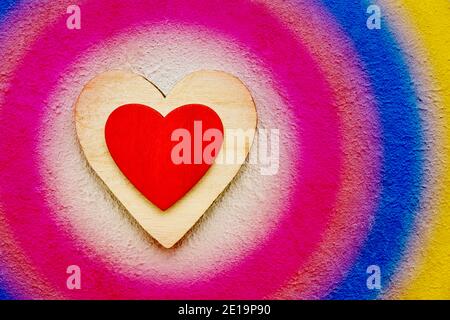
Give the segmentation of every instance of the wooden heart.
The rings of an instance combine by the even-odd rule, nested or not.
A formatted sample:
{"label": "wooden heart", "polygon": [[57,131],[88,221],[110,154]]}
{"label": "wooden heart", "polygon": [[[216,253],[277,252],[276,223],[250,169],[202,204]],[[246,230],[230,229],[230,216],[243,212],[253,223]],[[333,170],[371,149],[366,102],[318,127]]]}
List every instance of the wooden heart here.
{"label": "wooden heart", "polygon": [[[200,71],[190,74],[176,85],[167,97],[154,85],[143,77],[133,73],[118,71],[113,71],[98,75],[84,87],[75,105],[75,116],[77,135],[85,157],[92,168],[115,196],[143,228],[164,247],[170,248],[186,234],[217,198],[238,172],[251,147],[255,133],[257,120],[256,108],[250,93],[240,80],[226,73],[217,71]],[[224,137],[216,160],[204,174],[190,190],[175,202],[163,210],[149,200],[127,177],[120,169],[112,157],[105,139],[105,130],[108,119],[113,112],[120,107],[129,104],[139,105],[151,107],[164,117],[181,106],[192,105],[202,105],[211,108],[219,117],[223,126]],[[236,136],[244,133],[244,139]]]}

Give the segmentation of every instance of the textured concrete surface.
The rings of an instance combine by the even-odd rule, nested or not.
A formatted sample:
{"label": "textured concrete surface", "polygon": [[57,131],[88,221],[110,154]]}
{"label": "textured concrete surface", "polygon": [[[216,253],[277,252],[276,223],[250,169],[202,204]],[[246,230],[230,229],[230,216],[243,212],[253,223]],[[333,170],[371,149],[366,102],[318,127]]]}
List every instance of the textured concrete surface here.
{"label": "textured concrete surface", "polygon": [[[0,3],[0,52],[3,64],[0,74],[0,219],[0,297],[6,299],[35,298],[256,298],[372,299],[377,298],[449,298],[450,290],[448,245],[450,240],[449,175],[450,136],[448,36],[449,1],[437,0],[428,5],[409,1],[378,1],[382,14],[381,29],[367,30],[368,4],[363,1],[236,1],[134,1],[132,5],[118,0],[75,1],[81,6],[81,30],[68,30],[66,8],[74,1],[7,1]],[[252,92],[258,111],[258,128],[280,129],[280,171],[274,176],[262,176],[259,165],[247,164],[201,220],[174,249],[166,250],[143,232],[87,165],[77,142],[73,120],[73,104],[86,83],[100,72],[120,69],[143,74],[167,93],[185,75],[197,70],[223,70],[240,78]],[[68,265],[80,265],[83,288],[70,291],[66,286]],[[380,266],[381,290],[367,288],[368,266]],[[256,157],[257,146],[250,151]]]}

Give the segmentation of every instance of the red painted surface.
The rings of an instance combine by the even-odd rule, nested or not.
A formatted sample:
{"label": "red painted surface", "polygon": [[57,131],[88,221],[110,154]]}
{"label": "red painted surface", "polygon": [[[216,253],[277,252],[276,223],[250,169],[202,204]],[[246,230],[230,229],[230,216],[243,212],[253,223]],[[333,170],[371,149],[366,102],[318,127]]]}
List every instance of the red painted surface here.
{"label": "red painted surface", "polygon": [[[215,141],[203,141],[203,135],[209,129],[216,129],[220,131],[220,147],[223,136],[223,124],[217,113],[207,106],[192,104],[177,108],[164,117],[157,111],[148,106],[136,104],[129,104],[120,107],[112,112],[107,121],[105,129],[105,136],[107,145],[112,157],[122,172],[143,195],[162,210],[166,210],[187,193],[204,175],[211,166],[211,161],[206,161],[202,154],[208,146]],[[173,150],[179,150],[181,142],[189,142],[189,148],[185,148],[180,154],[186,156],[183,152],[190,152],[189,160],[182,163],[175,163],[171,155]],[[185,129],[190,135],[190,141],[172,137],[173,132],[178,129]],[[217,152],[212,152],[213,158],[217,157]]]}

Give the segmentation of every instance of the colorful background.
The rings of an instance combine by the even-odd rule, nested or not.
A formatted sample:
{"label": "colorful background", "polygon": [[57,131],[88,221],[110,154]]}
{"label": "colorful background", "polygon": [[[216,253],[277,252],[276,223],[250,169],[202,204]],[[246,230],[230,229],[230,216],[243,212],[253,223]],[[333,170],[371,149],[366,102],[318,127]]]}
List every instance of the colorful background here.
{"label": "colorful background", "polygon": [[[0,299],[106,299],[173,299],[181,298],[204,299],[307,299],[450,298],[450,35],[450,2],[446,0],[420,1],[415,0],[389,1],[283,1],[117,0],[0,1]],[[98,73],[114,69],[131,70],[149,78],[166,92],[188,73],[201,69],[223,70],[239,77],[253,93],[258,111],[260,128],[279,128],[281,135],[279,174],[272,176],[262,176],[257,165],[245,165],[236,179],[187,236],[173,249],[164,249],[139,228],[88,167],[76,139],[72,105],[85,84]],[[66,8],[73,3],[81,6],[82,30],[68,30]],[[68,265],[79,265],[82,273],[82,290],[68,290],[66,284]],[[369,30],[366,25],[368,5],[379,4],[382,14],[381,29]],[[367,266],[376,264],[381,268],[382,290],[367,289]]]}

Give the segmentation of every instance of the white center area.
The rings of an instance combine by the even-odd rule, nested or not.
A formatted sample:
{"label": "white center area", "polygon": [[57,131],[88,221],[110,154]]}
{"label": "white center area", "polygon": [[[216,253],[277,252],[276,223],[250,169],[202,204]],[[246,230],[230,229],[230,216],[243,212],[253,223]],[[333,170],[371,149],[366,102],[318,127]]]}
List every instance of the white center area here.
{"label": "white center area", "polygon": [[[289,182],[296,174],[293,169],[299,148],[298,143],[291,135],[297,121],[290,114],[269,73],[258,58],[238,45],[233,39],[218,36],[203,29],[183,26],[161,25],[128,30],[124,33],[87,51],[67,70],[48,102],[49,106],[41,137],[42,174],[45,178],[49,204],[55,211],[55,219],[71,233],[75,242],[119,272],[138,278],[149,278],[163,282],[201,279],[205,280],[236,264],[260,244],[274,230],[292,191]],[[280,129],[280,166],[278,174],[273,176],[261,175],[259,165],[244,165],[240,172],[226,190],[180,243],[172,249],[165,249],[160,246],[137,225],[86,163],[76,137],[74,121],[73,106],[84,85],[99,73],[116,69],[133,71],[146,77],[167,94],[174,85],[186,75],[196,70],[221,70],[236,76],[246,84],[253,96],[258,112],[258,128]],[[257,139],[250,153],[257,152]]]}

